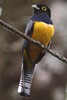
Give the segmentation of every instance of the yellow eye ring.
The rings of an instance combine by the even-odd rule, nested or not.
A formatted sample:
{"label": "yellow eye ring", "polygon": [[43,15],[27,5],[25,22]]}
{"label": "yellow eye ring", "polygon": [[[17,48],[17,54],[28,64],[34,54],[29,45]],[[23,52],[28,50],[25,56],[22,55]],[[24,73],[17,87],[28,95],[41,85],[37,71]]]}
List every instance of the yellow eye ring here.
{"label": "yellow eye ring", "polygon": [[44,5],[42,8],[43,11],[46,11],[47,9]]}

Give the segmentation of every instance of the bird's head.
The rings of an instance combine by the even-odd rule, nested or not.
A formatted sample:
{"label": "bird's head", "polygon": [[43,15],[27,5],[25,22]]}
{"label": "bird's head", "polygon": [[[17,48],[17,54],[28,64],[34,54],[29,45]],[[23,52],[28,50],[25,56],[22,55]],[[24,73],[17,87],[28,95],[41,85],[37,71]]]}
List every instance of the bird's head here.
{"label": "bird's head", "polygon": [[50,10],[46,5],[42,4],[37,4],[39,5],[32,5],[32,8],[34,8],[34,11],[37,12],[45,12],[50,18],[51,16],[51,11]]}

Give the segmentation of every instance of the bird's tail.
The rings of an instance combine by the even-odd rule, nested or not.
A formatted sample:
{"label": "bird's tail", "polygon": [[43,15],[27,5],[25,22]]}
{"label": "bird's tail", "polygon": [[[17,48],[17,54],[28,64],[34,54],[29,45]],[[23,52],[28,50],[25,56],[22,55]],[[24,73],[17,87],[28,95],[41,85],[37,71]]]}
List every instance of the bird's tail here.
{"label": "bird's tail", "polygon": [[18,92],[19,92],[21,96],[28,97],[30,96],[30,91],[33,77],[34,68],[33,67],[31,68],[25,68],[25,70],[23,66],[21,66],[21,75],[19,84],[18,88]]}

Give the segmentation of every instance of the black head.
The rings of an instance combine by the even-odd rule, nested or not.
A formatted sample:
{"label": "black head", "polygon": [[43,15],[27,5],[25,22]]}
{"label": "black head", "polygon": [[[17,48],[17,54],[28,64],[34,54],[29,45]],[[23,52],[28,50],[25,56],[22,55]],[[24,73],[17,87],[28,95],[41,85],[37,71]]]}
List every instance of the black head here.
{"label": "black head", "polygon": [[40,5],[32,5],[32,6],[34,9],[36,13],[37,11],[40,12],[45,12],[50,18],[51,16],[51,12],[49,8],[43,4],[38,4]]}

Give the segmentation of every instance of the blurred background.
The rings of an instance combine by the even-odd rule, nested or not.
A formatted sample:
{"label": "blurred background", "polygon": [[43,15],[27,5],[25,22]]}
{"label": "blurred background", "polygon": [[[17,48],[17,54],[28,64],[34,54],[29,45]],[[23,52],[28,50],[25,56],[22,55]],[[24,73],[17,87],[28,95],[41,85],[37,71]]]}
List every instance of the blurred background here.
{"label": "blurred background", "polygon": [[[56,52],[66,57],[67,57],[67,0],[0,0],[0,18],[6,22],[20,30],[20,31],[24,32],[26,26],[33,12],[33,10],[31,7],[32,4],[37,4],[42,3],[48,5],[48,7],[50,7],[52,13],[52,17],[51,17],[55,27],[55,34],[52,40],[51,49]],[[20,96],[17,92],[18,85],[20,77],[20,70],[22,54],[21,52],[23,39],[13,33],[12,33],[1,26],[0,27],[0,100],[26,100],[26,98],[20,97]],[[67,69],[67,65],[51,55],[47,53],[40,62],[36,66],[34,77],[31,90],[31,95],[29,99],[30,100],[66,100],[66,91]]]}

